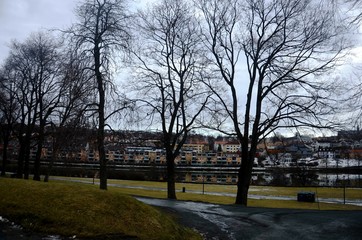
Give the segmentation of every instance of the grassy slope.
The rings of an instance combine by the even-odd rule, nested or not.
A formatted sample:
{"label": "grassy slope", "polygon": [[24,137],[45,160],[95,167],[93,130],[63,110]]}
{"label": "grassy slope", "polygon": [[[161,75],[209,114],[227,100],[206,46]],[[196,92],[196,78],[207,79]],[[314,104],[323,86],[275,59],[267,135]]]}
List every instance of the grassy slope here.
{"label": "grassy slope", "polygon": [[132,236],[142,239],[190,239],[199,239],[199,236],[191,231],[177,225],[172,218],[164,214],[153,208],[139,202],[130,197],[123,194],[118,191],[100,191],[97,186],[64,182],[61,183],[57,182],[46,183],[31,181],[4,178],[0,178],[0,215],[4,216],[23,225],[28,230],[50,234],[58,234],[66,236],[88,237],[116,235],[120,237],[125,236]]}
{"label": "grassy slope", "polygon": [[[50,183],[46,183],[4,178],[0,178],[0,214],[22,224],[25,228],[33,231],[51,234],[58,234],[67,236],[88,237],[112,235],[120,236],[134,236],[141,239],[198,239],[199,237],[192,232],[175,224],[170,217],[156,210],[133,199],[125,194],[162,198],[167,196],[165,191],[153,191],[141,189],[133,189],[118,187],[109,187],[109,191],[100,191],[97,185],[54,181]],[[314,203],[305,203],[294,201],[262,200],[249,199],[249,206],[256,207],[291,208],[330,210],[362,210],[362,207],[338,204]],[[295,196],[300,191],[317,191],[317,196],[321,198],[342,198],[344,189],[332,188],[295,188],[273,187],[251,187],[250,194],[277,196]],[[202,184],[176,184],[179,191],[183,187],[187,188],[186,193],[178,193],[178,199],[225,204],[231,204],[235,201],[234,197],[196,194],[187,192],[187,190],[202,191]],[[166,183],[110,180],[110,182],[118,185],[137,186],[143,186],[162,189],[166,189]],[[236,186],[205,185],[205,192],[235,193]],[[362,199],[362,189],[347,189],[346,195],[348,199]],[[81,179],[87,181],[92,182],[92,179]]]}

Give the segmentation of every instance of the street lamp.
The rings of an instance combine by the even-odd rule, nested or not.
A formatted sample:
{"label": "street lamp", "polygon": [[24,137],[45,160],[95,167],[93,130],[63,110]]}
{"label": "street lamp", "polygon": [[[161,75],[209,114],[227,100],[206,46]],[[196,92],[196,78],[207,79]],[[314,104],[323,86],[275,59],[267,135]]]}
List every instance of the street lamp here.
{"label": "street lamp", "polygon": [[344,188],[343,194],[344,200],[344,204],[346,204],[346,187],[345,180],[345,176],[343,176],[343,190]]}
{"label": "street lamp", "polygon": [[204,171],[203,169],[202,176],[202,182],[203,180],[202,185],[202,194],[204,194]]}

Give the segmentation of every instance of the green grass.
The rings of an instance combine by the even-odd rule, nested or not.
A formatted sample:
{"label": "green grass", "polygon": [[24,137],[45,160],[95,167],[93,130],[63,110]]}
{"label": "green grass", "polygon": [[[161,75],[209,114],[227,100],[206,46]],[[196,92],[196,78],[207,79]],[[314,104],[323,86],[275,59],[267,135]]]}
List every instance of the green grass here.
{"label": "green grass", "polygon": [[[324,198],[338,198],[343,199],[343,188],[318,187],[262,187],[258,187],[254,186],[250,189],[252,194],[256,193],[268,196],[268,195],[273,196],[297,196],[297,193],[302,191],[315,192],[317,195],[317,197]],[[362,189],[354,188],[346,188],[346,198],[351,200],[362,199]]]}
{"label": "green grass", "polygon": [[[110,186],[108,191],[99,190],[99,185],[69,182],[69,180],[81,180],[92,184],[93,179],[81,178],[62,178],[47,183],[16,179],[0,178],[0,215],[21,224],[27,230],[49,234],[58,234],[63,236],[92,237],[108,238],[116,236],[118,240],[124,237],[134,237],[140,239],[200,239],[200,236],[191,230],[177,225],[172,217],[153,208],[137,201],[128,195],[162,198],[167,198],[166,182],[156,182],[113,180],[109,180],[108,184],[114,184],[118,186]],[[186,200],[222,204],[234,204],[235,197],[211,195],[207,192],[230,193],[236,193],[236,185],[220,185],[204,184],[205,194],[197,194],[190,191],[202,191],[202,184],[191,184],[177,183],[175,187],[179,190],[185,187],[186,193],[178,192],[177,196],[179,200]],[[260,200],[249,199],[247,204],[251,207],[328,210],[362,210],[362,207],[342,204],[312,203],[293,201],[264,199]],[[251,186],[249,194],[269,196],[291,196],[296,198],[297,193],[301,191],[311,191],[316,192],[318,198],[343,198],[343,188],[303,188],[281,187],[263,187]],[[346,189],[347,200],[362,199],[362,189]],[[124,186],[145,187],[157,189],[153,190],[121,187]]]}
{"label": "green grass", "polygon": [[0,215],[8,218],[13,221],[20,223],[24,228],[30,231],[39,232],[47,234],[58,234],[64,236],[91,237],[101,237],[102,239],[108,236],[117,236],[117,238],[128,237],[135,237],[138,239],[186,239],[201,239],[199,235],[192,231],[176,224],[173,218],[122,193],[122,191],[103,191],[98,189],[98,186],[93,185],[65,182],[58,182],[54,181],[49,183],[38,182],[27,180],[0,178]]}
{"label": "green grass", "polygon": [[[319,187],[283,187],[261,186],[251,186],[249,190],[249,194],[261,195],[266,196],[289,196],[296,197],[298,192],[303,191],[307,191],[316,192],[317,196],[321,198],[343,198],[343,188]],[[125,180],[114,180],[110,179],[107,183],[124,185],[129,186],[150,187],[163,189],[167,188],[166,182],[135,181]],[[204,191],[207,192],[227,193],[236,194],[237,189],[236,185],[228,185],[208,184],[204,184]],[[358,199],[362,199],[362,188],[346,188],[346,198],[351,200]],[[181,190],[183,186],[188,190],[198,191],[202,191],[202,184],[184,183],[176,183],[176,189]],[[67,178],[72,179],[86,181],[91,182],[94,180],[87,178]]]}
{"label": "green grass", "polygon": [[[184,186],[186,189],[186,193],[178,193],[177,196],[179,200],[185,200],[205,202],[221,204],[233,204],[235,201],[235,197],[211,195],[207,194],[208,192],[227,193],[236,194],[237,189],[235,185],[228,185],[206,184],[204,186],[205,195],[192,193],[191,194],[190,190],[202,192],[202,184],[180,183],[176,183],[176,189],[181,190]],[[282,196],[292,197],[296,199],[298,192],[305,191],[315,192],[317,198],[336,198],[343,199],[343,188],[317,187],[281,187],[251,186],[249,190],[249,194],[267,196],[284,197]],[[325,203],[319,202],[311,203],[299,202],[295,200],[277,200],[263,199],[259,200],[255,199],[249,199],[247,204],[251,207],[280,208],[305,209],[332,210],[362,210],[362,207],[350,205]],[[167,186],[165,182],[133,181],[125,180],[109,180],[109,184],[116,184],[120,186],[146,187],[160,189],[165,191],[156,191],[141,189],[134,189],[118,187],[110,187],[110,189],[131,195],[159,198],[166,198],[167,196],[166,190]],[[351,200],[362,199],[362,189],[352,188],[346,188],[346,201]],[[72,179],[86,181],[90,183],[94,180],[93,179],[81,178],[63,178],[66,180]]]}
{"label": "green grass", "polygon": [[[315,210],[362,210],[362,207],[358,206],[350,205],[337,204],[327,203],[317,203],[299,202],[295,200],[282,200],[260,199],[248,199],[248,206],[251,207],[274,208],[304,209]],[[206,194],[205,195],[199,194],[189,193],[178,193],[177,196],[178,200],[193,201],[221,204],[233,204],[235,201],[235,197],[223,196],[210,195]],[[148,197],[159,198],[166,198],[167,196],[166,192],[163,192],[139,189],[131,189],[125,188],[111,187],[112,191],[120,191],[120,192],[132,195]]]}

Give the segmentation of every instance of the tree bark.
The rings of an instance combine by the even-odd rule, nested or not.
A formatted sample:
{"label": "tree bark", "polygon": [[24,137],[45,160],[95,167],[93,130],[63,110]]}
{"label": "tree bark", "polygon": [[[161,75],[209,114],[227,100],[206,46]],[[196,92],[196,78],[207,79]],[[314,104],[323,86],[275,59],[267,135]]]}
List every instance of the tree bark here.
{"label": "tree bark", "polygon": [[28,142],[27,140],[25,144],[24,161],[24,179],[29,179],[30,169],[30,140]]}
{"label": "tree bark", "polygon": [[174,158],[172,152],[167,151],[169,152],[165,155],[167,155],[167,191],[168,189],[167,195],[168,199],[172,199],[176,200],[177,199],[176,195],[175,180],[175,165]]}
{"label": "tree bark", "polygon": [[42,150],[44,138],[44,133],[43,126],[41,126],[39,127],[43,129],[40,129],[38,142],[37,146],[37,150],[36,155],[34,162],[34,173],[33,180],[38,181],[40,181],[40,163]]}
{"label": "tree bark", "polygon": [[104,83],[102,74],[100,70],[101,66],[101,62],[100,57],[101,55],[99,45],[100,43],[96,41],[94,49],[95,71],[96,78],[97,82],[97,87],[99,96],[98,109],[98,118],[99,124],[97,132],[97,141],[99,157],[100,169],[100,189],[107,190],[107,163],[105,150],[104,143],[104,138],[105,116],[105,96]]}
{"label": "tree bark", "polygon": [[18,157],[17,170],[16,177],[21,179],[22,178],[23,178],[24,171],[24,167],[25,151],[25,141],[22,136],[19,140],[19,145]]}
{"label": "tree bark", "polygon": [[249,205],[248,204],[248,192],[249,190],[252,173],[253,163],[255,155],[255,153],[253,153],[248,150],[244,151],[246,152],[242,151],[242,163],[238,171],[237,194],[235,202],[235,204],[239,204],[245,206]]}
{"label": "tree bark", "polygon": [[3,154],[2,167],[1,176],[5,176],[6,172],[6,168],[8,156],[7,152],[8,150],[8,146],[9,140],[5,138],[4,137],[3,147],[4,145]]}
{"label": "tree bark", "polygon": [[53,137],[52,152],[52,156],[45,174],[44,181],[44,182],[48,182],[49,180],[50,175],[52,170],[53,165],[56,160],[59,153],[59,144],[58,140],[59,136],[58,135],[54,141],[55,135],[54,133]]}

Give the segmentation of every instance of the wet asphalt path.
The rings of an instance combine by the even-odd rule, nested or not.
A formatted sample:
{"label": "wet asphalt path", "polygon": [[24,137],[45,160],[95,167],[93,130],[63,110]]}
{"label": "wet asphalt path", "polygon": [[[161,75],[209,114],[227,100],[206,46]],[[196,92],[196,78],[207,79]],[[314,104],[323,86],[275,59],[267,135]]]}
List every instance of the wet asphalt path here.
{"label": "wet asphalt path", "polygon": [[295,240],[300,239],[347,239],[345,240],[362,239],[362,211],[332,211],[302,210],[279,209],[257,208],[249,208],[232,205],[222,205],[190,202],[186,201],[178,201],[137,197],[137,199],[150,205],[159,207],[176,216],[180,223],[184,225],[195,229],[203,235],[207,239],[221,240],[226,239],[234,240],[245,239],[291,239]]}

